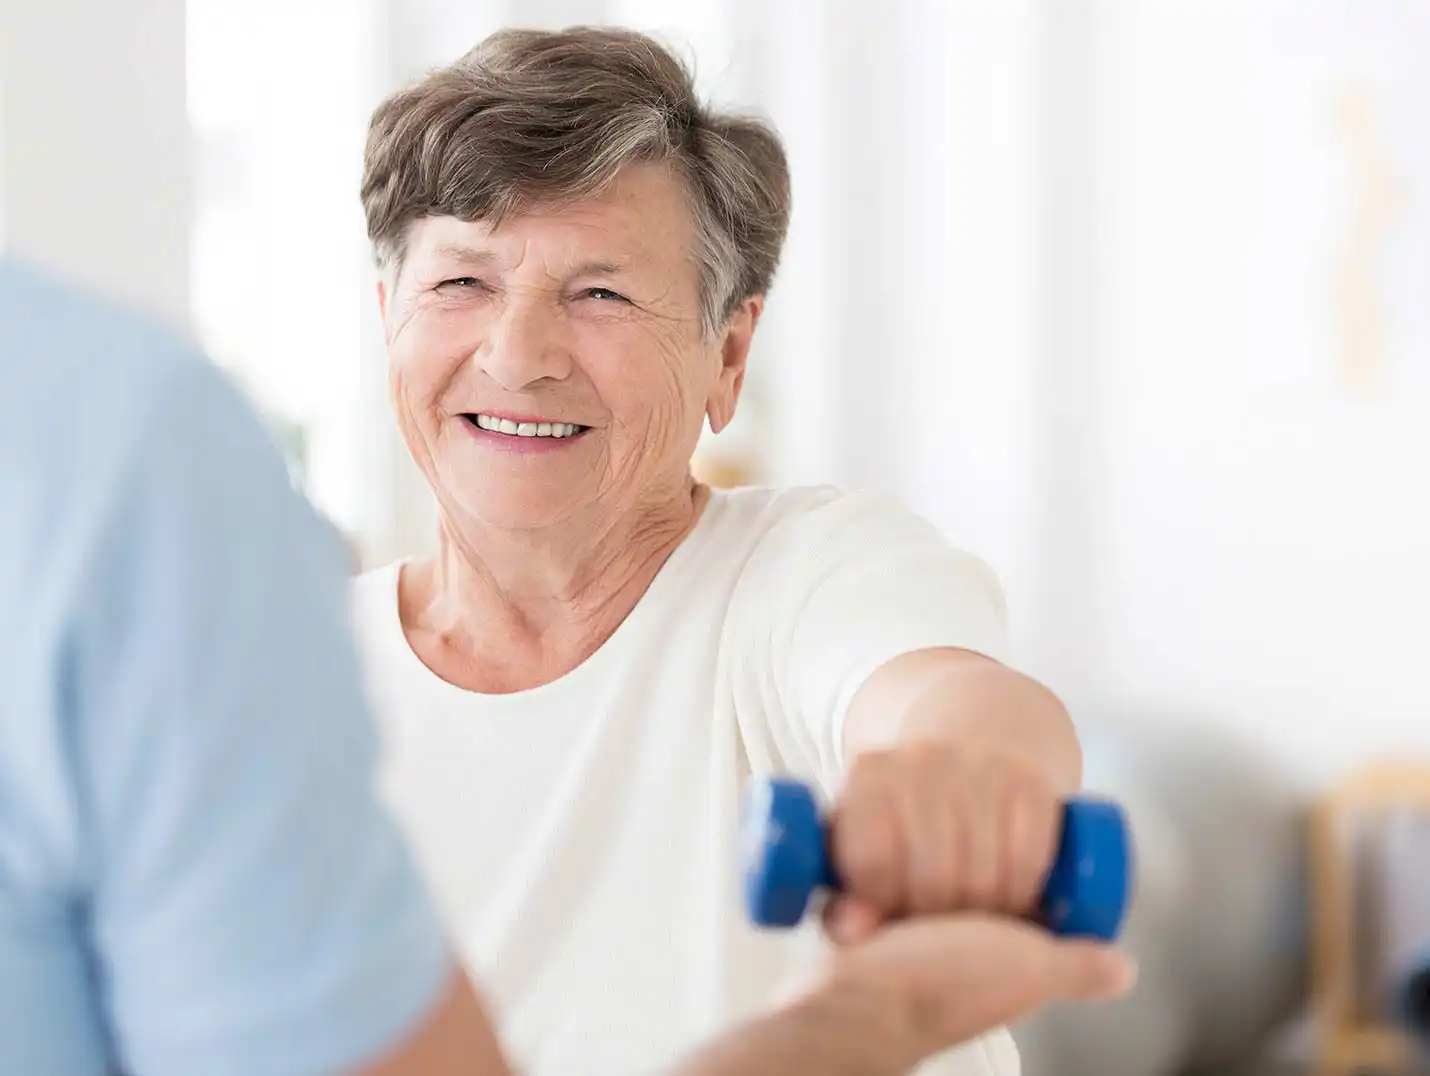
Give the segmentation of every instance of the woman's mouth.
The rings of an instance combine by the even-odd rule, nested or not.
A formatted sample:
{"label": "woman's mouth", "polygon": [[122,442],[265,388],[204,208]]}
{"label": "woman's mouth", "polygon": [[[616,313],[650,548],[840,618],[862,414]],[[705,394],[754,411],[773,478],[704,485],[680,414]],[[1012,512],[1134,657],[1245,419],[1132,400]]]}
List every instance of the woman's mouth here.
{"label": "woman's mouth", "polygon": [[461,416],[471,425],[487,433],[523,438],[552,438],[559,439],[577,436],[586,431],[589,427],[573,423],[548,421],[536,419],[518,419],[481,413],[466,413]]}

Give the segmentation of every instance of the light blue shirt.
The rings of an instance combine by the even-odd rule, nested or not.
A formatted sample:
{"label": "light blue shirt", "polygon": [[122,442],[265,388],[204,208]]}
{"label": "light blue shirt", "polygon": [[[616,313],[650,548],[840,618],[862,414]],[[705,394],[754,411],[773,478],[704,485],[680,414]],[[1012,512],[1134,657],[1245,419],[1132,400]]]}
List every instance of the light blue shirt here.
{"label": "light blue shirt", "polygon": [[375,743],[346,626],[345,569],[340,543],[289,484],[281,455],[237,393],[200,357],[153,327],[0,262],[0,1072],[8,1076],[87,1076],[118,1071],[143,1076],[317,1076],[371,1060],[399,1042],[438,1000],[451,967],[448,946],[402,841],[373,795]]}

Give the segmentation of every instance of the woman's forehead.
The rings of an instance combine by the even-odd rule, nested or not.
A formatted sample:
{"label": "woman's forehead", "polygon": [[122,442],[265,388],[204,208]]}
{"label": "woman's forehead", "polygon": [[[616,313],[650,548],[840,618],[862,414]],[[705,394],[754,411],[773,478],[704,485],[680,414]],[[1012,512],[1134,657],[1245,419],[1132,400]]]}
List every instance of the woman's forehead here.
{"label": "woman's forehead", "polygon": [[549,266],[594,271],[613,271],[655,265],[665,267],[688,256],[693,231],[682,187],[666,170],[646,166],[626,171],[596,196],[557,206],[539,207],[507,217],[494,226],[490,221],[466,221],[448,216],[422,218],[414,222],[408,236],[408,256],[450,264],[509,270],[535,259]]}

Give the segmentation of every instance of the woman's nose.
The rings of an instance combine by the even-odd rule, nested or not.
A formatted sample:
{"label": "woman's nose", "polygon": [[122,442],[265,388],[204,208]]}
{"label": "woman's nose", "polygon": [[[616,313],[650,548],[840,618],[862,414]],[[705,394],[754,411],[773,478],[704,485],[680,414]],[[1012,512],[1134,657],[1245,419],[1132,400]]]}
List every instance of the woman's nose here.
{"label": "woman's nose", "polygon": [[561,311],[533,302],[508,302],[493,323],[485,342],[477,351],[476,361],[491,379],[507,391],[517,391],[543,379],[561,380],[570,375],[572,364],[569,342],[561,324]]}

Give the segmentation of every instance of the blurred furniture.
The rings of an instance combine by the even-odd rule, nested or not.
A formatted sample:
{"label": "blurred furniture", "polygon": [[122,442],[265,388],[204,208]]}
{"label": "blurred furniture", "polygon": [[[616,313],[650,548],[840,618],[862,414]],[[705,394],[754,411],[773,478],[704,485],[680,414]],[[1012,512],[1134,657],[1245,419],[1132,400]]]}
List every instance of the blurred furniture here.
{"label": "blurred furniture", "polygon": [[1135,840],[1135,892],[1122,944],[1139,961],[1139,985],[1130,995],[1107,1004],[1048,1007],[1014,1029],[1027,1076],[1239,1076],[1250,1071],[1270,1038],[1304,1004],[1307,939],[1304,795],[1281,760],[1224,721],[1137,700],[1068,699],[1084,748],[1086,789],[1115,797],[1129,812]]}
{"label": "blurred furniture", "polygon": [[755,466],[747,460],[734,456],[729,457],[713,454],[699,454],[692,462],[692,473],[696,480],[719,489],[728,489],[757,484],[758,480],[758,472]]}
{"label": "blurred furniture", "polygon": [[1367,953],[1373,948],[1367,935],[1363,862],[1356,846],[1365,824],[1407,807],[1430,814],[1430,766],[1387,764],[1362,769],[1326,794],[1314,807],[1310,853],[1313,930],[1312,975],[1312,1012],[1315,1024],[1315,1076],[1350,1076],[1359,1072],[1400,1073],[1408,1071],[1412,1060],[1409,1040],[1368,988]]}

